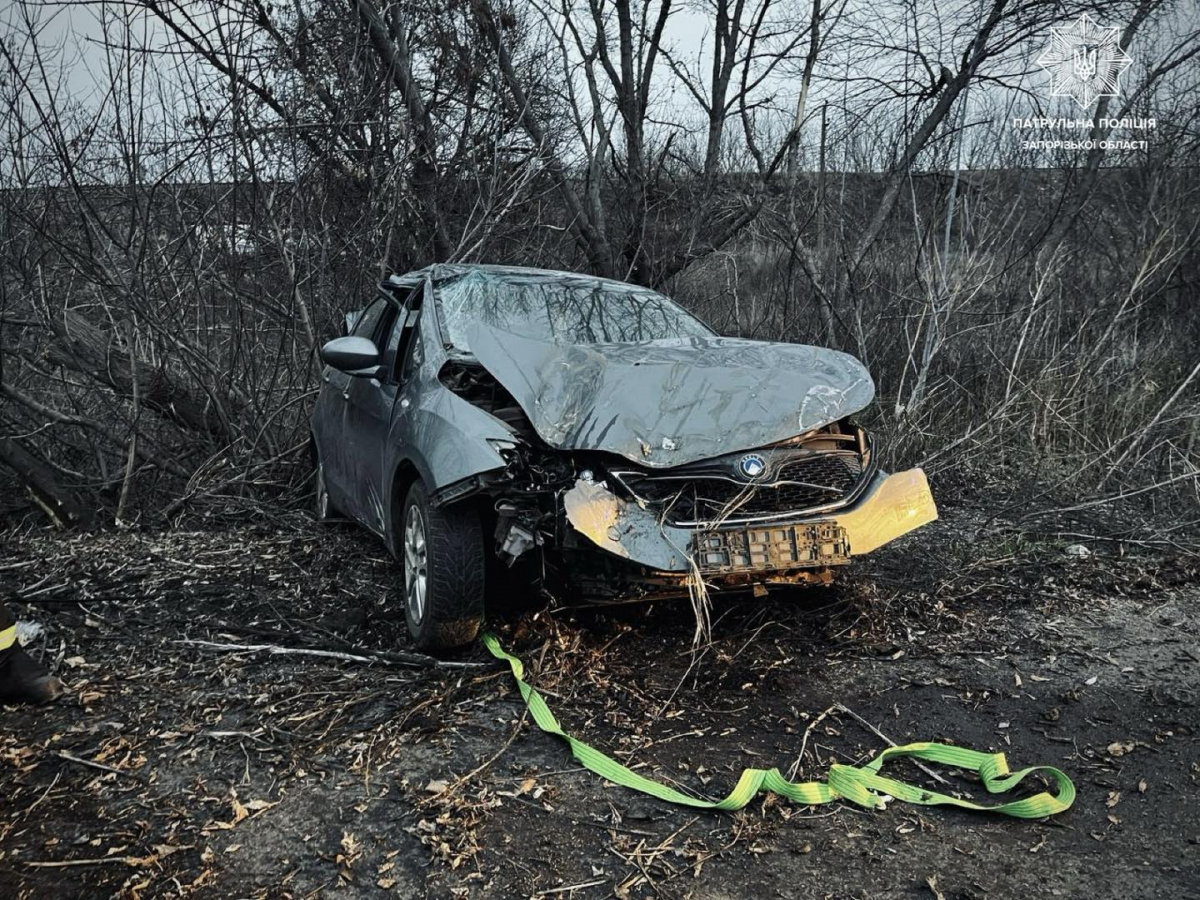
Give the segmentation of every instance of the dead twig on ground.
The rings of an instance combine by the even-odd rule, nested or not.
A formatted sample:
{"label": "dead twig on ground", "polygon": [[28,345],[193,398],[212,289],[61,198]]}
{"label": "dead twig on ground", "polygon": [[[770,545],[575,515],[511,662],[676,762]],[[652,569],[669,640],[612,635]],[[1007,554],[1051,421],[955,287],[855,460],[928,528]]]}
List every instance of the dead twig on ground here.
{"label": "dead twig on ground", "polygon": [[172,641],[176,644],[200,647],[217,651],[244,653],[266,652],[270,655],[293,655],[332,659],[348,662],[415,667],[464,669],[485,667],[483,663],[460,661],[445,661],[419,654],[405,653],[391,653],[387,655],[363,655],[327,650],[304,648],[292,648],[269,644],[251,644],[221,643],[191,639]]}
{"label": "dead twig on ground", "polygon": [[505,743],[490,757],[466,775],[459,778],[444,791],[436,795],[437,800],[446,800],[465,784],[486,770],[509,749],[529,716],[527,706],[522,712],[521,716]]}
{"label": "dead twig on ground", "polygon": [[[897,747],[898,745],[865,719],[842,704],[838,703],[833,706],[838,710],[850,716],[886,743],[891,747]],[[952,785],[950,782],[917,760],[911,760],[919,769],[936,781],[944,785]]]}
{"label": "dead twig on ground", "polygon": [[85,866],[115,863],[127,863],[127,857],[114,856],[113,857],[55,861],[29,861],[24,864],[32,868],[56,868],[76,866]]}
{"label": "dead twig on ground", "polygon": [[145,781],[144,776],[139,773],[121,770],[108,765],[77,757],[65,751],[60,750],[56,754],[58,757],[67,761],[93,768],[106,772]]}
{"label": "dead twig on ground", "polygon": [[796,761],[789,771],[787,776],[789,781],[794,781],[803,759],[811,732],[821,722],[836,708],[832,706],[823,711],[817,718],[806,727],[802,740],[802,744]]}

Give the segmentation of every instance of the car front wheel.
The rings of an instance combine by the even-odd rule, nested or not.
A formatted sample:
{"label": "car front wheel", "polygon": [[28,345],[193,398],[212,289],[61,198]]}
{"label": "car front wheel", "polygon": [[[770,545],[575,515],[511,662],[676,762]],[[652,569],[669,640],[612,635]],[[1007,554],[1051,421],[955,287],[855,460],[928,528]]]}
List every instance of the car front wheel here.
{"label": "car front wheel", "polygon": [[423,485],[418,482],[410,488],[404,505],[399,544],[403,561],[405,614],[409,632],[418,648],[427,651],[447,650],[470,643],[477,635],[484,620],[484,543],[479,513],[472,505],[460,504],[432,509]]}

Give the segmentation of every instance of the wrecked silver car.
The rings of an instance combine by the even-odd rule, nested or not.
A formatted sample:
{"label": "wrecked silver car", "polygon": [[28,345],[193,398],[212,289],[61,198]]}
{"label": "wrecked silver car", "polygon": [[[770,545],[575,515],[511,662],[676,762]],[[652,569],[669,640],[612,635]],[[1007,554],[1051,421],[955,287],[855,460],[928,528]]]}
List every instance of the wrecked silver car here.
{"label": "wrecked silver car", "polygon": [[482,622],[485,593],[514,583],[507,570],[514,567],[551,595],[619,600],[737,589],[761,591],[772,584],[829,582],[835,568],[937,517],[924,474],[918,469],[890,475],[879,471],[870,435],[848,418],[873,400],[873,382],[862,364],[844,353],[815,347],[720,337],[672,301],[649,289],[577,274],[495,266],[439,265],[385,281],[372,305],[348,318],[349,334],[323,346],[323,383],[312,421],[318,515],[345,514],[376,532],[403,562],[406,619],[417,646],[437,650],[473,640]]}

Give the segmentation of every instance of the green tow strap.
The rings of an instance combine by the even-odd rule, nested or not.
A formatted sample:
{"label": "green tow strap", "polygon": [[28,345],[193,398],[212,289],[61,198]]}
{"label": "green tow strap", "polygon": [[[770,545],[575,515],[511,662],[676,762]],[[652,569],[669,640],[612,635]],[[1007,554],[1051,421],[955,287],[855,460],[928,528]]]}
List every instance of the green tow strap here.
{"label": "green tow strap", "polygon": [[[826,804],[840,798],[867,808],[884,808],[887,796],[907,802],[924,805],[951,805],[967,809],[994,812],[1021,818],[1040,818],[1068,810],[1075,797],[1075,786],[1060,769],[1038,765],[1010,774],[1004,753],[984,753],[943,744],[924,742],[886,749],[864,766],[831,765],[827,782],[790,783],[777,769],[745,769],[731,793],[719,802],[698,799],[636,773],[589,745],[565,733],[540,694],[524,681],[524,667],[521,660],[504,651],[494,633],[485,633],[481,640],[493,656],[508,663],[527,706],[540,730],[567,741],[576,760],[589,770],[611,782],[675,804],[694,808],[730,811],[743,808],[764,790],[806,805]],[[1002,793],[1011,789],[1031,773],[1043,772],[1057,784],[1057,794],[1042,793],[997,805],[982,805],[900,782],[878,774],[885,761],[899,757],[910,757],[977,772],[989,793]]]}

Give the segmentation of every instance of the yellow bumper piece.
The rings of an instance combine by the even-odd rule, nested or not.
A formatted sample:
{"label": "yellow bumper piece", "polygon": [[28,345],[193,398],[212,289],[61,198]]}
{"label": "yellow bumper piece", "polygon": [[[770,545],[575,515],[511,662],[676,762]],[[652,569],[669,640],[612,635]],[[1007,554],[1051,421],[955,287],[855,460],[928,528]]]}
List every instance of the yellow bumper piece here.
{"label": "yellow bumper piece", "polygon": [[835,515],[835,522],[846,531],[851,556],[856,556],[868,553],[889,542],[938,518],[937,510],[924,472],[919,468],[888,475],[855,509]]}

